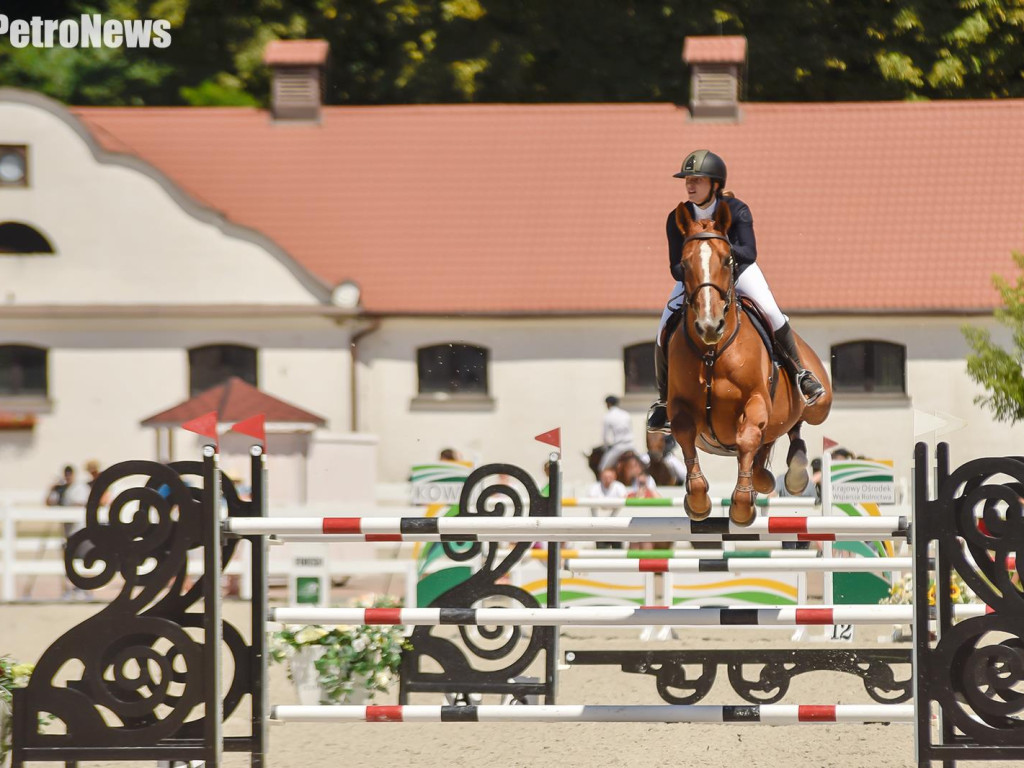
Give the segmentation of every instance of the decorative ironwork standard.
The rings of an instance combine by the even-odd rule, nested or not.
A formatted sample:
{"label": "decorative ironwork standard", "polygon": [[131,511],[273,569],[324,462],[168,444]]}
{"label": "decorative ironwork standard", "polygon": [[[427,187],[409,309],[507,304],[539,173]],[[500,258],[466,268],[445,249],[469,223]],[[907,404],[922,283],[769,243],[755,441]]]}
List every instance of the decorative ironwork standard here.
{"label": "decorative ironwork standard", "polygon": [[[265,748],[264,629],[266,610],[265,590],[253,598],[251,646],[235,626],[220,619],[220,569],[237,548],[238,538],[219,544],[220,514],[216,500],[222,499],[230,515],[247,516],[262,514],[262,457],[253,454],[253,500],[241,501],[232,483],[224,482],[221,493],[207,491],[222,486],[211,448],[203,462],[122,462],[107,469],[95,481],[86,507],[86,526],[69,537],[64,560],[69,581],[82,590],[96,590],[121,579],[120,593],[92,617],[66,632],[42,654],[26,688],[14,691],[13,768],[30,761],[127,760],[203,760],[212,768],[219,763],[222,749],[254,753],[253,765],[260,765]],[[223,738],[220,725],[249,693],[253,693],[253,729],[249,736]],[[202,548],[205,574],[189,585],[187,570],[189,551]],[[254,572],[262,572],[265,549],[261,536],[251,539]],[[220,696],[222,658],[229,659],[227,690]],[[101,499],[113,493],[106,519],[100,519]],[[49,716],[58,722],[39,728],[40,716]]]}
{"label": "decorative ironwork standard", "polygon": [[[1024,600],[1019,583],[1024,545],[1024,460],[1018,457],[986,458],[968,462],[950,474],[948,444],[938,445],[934,500],[928,498],[928,453],[924,443],[915,448],[915,602],[916,737],[918,766],[929,767],[933,760],[942,760],[947,768],[959,760],[1024,760]],[[959,588],[956,576],[987,604],[990,614],[953,622],[953,595]],[[929,633],[929,594],[934,594],[936,603],[934,636]],[[938,740],[930,723],[933,711],[939,716]],[[929,564],[931,550],[936,560]]]}
{"label": "decorative ironwork standard", "polygon": [[[555,704],[558,650],[558,627],[534,627],[527,637],[522,626],[492,627],[459,627],[460,644],[443,635],[443,627],[416,626],[411,637],[412,650],[403,654],[399,700],[407,705],[410,693],[431,692],[454,695],[456,701],[467,701],[471,694],[502,694],[525,702],[528,696],[543,695],[546,704]],[[487,517],[518,516],[541,517],[557,516],[560,511],[559,465],[553,461],[547,465],[550,481],[547,497],[543,496],[530,476],[521,468],[503,464],[485,465],[473,471],[465,481],[460,499],[459,515],[463,517]],[[444,541],[441,545],[447,557],[456,562],[479,561],[479,570],[432,601],[429,607],[458,608],[489,606],[533,608],[541,607],[533,594],[504,580],[531,547],[531,542],[519,542],[503,555],[498,543]],[[559,607],[559,542],[548,543],[546,608]],[[520,676],[544,651],[545,680],[536,682]]]}

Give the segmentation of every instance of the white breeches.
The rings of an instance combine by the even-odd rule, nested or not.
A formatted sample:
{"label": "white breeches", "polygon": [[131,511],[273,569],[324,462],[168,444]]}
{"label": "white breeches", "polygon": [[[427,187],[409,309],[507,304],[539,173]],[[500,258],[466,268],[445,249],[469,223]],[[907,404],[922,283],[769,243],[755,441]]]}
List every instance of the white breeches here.
{"label": "white breeches", "polygon": [[[756,263],[745,268],[736,282],[736,294],[747,297],[760,307],[771,324],[772,330],[776,331],[788,322],[788,317],[781,312],[763,274]],[[685,298],[685,290],[682,282],[677,282],[669,296],[658,327],[657,343],[660,344],[663,329],[670,316],[681,307]]]}

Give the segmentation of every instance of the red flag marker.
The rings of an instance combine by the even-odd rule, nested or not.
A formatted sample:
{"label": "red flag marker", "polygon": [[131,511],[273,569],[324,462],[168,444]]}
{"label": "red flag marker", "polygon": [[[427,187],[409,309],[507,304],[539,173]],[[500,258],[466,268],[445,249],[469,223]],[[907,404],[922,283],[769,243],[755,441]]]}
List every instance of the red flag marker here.
{"label": "red flag marker", "polygon": [[218,415],[216,410],[205,414],[183,423],[181,426],[182,429],[213,439],[216,447],[219,449],[217,430]]}
{"label": "red flag marker", "polygon": [[827,451],[832,448],[837,447],[839,443],[827,437],[823,437],[823,451]]}
{"label": "red flag marker", "polygon": [[560,428],[556,428],[536,436],[534,439],[543,443],[554,446],[560,451],[561,447]]}
{"label": "red flag marker", "polygon": [[260,441],[261,445],[265,445],[266,440],[265,433],[265,414],[258,414],[256,415],[239,421],[232,426],[229,431],[233,431],[239,433],[255,438]]}

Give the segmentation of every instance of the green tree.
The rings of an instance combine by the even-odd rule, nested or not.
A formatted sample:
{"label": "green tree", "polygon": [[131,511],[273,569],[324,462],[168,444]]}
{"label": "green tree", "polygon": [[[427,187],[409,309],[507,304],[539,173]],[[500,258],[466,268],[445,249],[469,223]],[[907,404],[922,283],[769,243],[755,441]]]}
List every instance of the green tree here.
{"label": "green tree", "polygon": [[1013,283],[1000,276],[994,276],[993,282],[1000,294],[1003,306],[995,311],[995,319],[1011,331],[1013,349],[1006,350],[992,341],[990,333],[983,329],[967,326],[962,329],[965,337],[974,353],[967,357],[967,375],[987,390],[987,394],[977,396],[974,402],[991,410],[998,421],[1007,421],[1015,423],[1024,419],[1024,253],[1014,251],[1013,258],[1020,272]]}
{"label": "green tree", "polygon": [[687,102],[689,77],[679,55],[687,35],[743,34],[749,39],[744,98],[753,101],[809,101],[1024,96],[1024,0],[772,0],[573,0],[569,3],[541,0],[7,0],[3,12],[59,18],[93,10],[111,18],[163,18],[172,21],[173,44],[165,50],[17,49],[0,40],[0,83],[38,89],[66,102],[84,104],[266,104],[269,77],[261,55],[269,39],[324,38],[331,44],[326,99],[331,104],[494,102]]}

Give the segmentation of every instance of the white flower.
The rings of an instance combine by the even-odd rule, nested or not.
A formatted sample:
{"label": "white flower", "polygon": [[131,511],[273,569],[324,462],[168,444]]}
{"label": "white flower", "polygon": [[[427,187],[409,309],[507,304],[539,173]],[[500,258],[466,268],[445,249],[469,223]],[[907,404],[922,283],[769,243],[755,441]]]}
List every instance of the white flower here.
{"label": "white flower", "polygon": [[325,628],[317,626],[305,626],[295,634],[295,642],[303,645],[308,644],[312,644],[329,633]]}
{"label": "white flower", "polygon": [[357,653],[361,653],[366,649],[367,645],[366,640],[361,637],[355,637],[352,642],[352,646],[353,650]]}
{"label": "white flower", "polygon": [[391,677],[390,673],[386,670],[382,670],[373,677],[373,682],[375,686],[385,687],[390,683]]}

